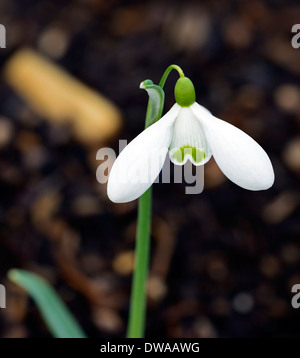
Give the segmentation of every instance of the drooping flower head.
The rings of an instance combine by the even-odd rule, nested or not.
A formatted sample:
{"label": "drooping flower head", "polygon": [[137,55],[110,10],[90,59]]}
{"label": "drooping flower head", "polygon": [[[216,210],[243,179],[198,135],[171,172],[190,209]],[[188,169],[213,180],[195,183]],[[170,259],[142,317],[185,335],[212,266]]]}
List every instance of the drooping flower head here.
{"label": "drooping flower head", "polygon": [[274,183],[274,171],[269,157],[259,144],[248,135],[234,126],[213,116],[208,110],[196,102],[195,90],[192,81],[186,77],[180,77],[177,82],[175,88],[175,98],[176,102],[170,110],[158,121],[146,129],[133,140],[129,144],[120,154],[113,166],[110,173],[107,190],[109,198],[114,202],[119,203],[129,202],[138,198],[151,186],[161,171],[168,152],[171,161],[176,165],[183,165],[189,160],[196,166],[203,165],[209,161],[212,155],[224,174],[233,182],[243,188],[255,191],[269,189]]}

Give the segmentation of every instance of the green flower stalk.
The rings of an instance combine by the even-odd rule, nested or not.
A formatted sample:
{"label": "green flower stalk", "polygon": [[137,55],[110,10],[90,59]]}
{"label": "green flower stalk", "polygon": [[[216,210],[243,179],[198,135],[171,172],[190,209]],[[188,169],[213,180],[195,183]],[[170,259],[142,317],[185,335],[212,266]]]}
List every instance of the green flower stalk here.
{"label": "green flower stalk", "polygon": [[[128,338],[143,338],[145,329],[146,305],[146,287],[150,254],[151,221],[152,201],[152,185],[139,199],[137,224],[136,243],[136,256],[131,298],[129,316],[127,335]],[[159,86],[155,85],[151,80],[147,80],[141,83],[140,88],[144,89],[148,92],[149,98],[145,123],[145,129],[159,120],[162,114],[164,103],[164,94],[163,87],[168,76],[172,69],[177,69],[182,76],[184,75],[181,69],[177,66],[168,66],[161,80]]]}

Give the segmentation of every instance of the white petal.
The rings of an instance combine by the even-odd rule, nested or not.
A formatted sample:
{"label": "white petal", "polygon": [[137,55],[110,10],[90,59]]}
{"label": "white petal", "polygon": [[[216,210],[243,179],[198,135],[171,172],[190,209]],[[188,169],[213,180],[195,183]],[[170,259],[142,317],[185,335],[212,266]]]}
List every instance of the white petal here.
{"label": "white petal", "polygon": [[189,107],[182,107],[174,123],[172,139],[169,152],[170,160],[177,165],[184,165],[188,159],[196,166],[205,164],[211,157],[211,152],[200,123],[195,116]]}
{"label": "white petal", "polygon": [[116,160],[110,172],[107,189],[108,196],[113,202],[122,203],[132,201],[136,199],[144,193],[153,183],[161,171],[171,141],[172,129],[172,125],[180,109],[179,105],[175,104],[160,120],[145,130],[127,145]]}
{"label": "white petal", "polygon": [[202,125],[213,155],[218,165],[223,172],[231,181],[245,189],[257,191],[258,190],[264,190],[270,188],[274,182],[274,173],[272,165],[268,156],[261,146],[245,133],[239,129],[228,123],[213,116],[203,107],[195,102],[190,108],[197,117]]}

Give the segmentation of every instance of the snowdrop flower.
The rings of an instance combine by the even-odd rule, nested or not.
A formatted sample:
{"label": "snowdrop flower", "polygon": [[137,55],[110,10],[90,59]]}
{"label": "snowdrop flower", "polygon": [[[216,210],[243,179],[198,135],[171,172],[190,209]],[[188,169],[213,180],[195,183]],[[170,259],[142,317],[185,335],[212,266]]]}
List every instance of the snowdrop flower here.
{"label": "snowdrop flower", "polygon": [[[111,170],[107,188],[108,196],[113,202],[122,203],[134,200],[141,196],[153,183],[161,171],[168,152],[171,161],[176,165],[184,165],[189,159],[195,166],[204,165],[213,156],[220,169],[232,182],[246,189],[255,191],[269,189],[274,183],[274,173],[269,157],[259,144],[248,135],[234,126],[213,116],[209,111],[195,101],[195,92],[193,84],[187,77],[181,77],[177,82],[175,88],[175,96],[176,102],[170,110],[158,121],[146,129],[126,146],[116,160]],[[142,180],[143,172],[146,174]]]}

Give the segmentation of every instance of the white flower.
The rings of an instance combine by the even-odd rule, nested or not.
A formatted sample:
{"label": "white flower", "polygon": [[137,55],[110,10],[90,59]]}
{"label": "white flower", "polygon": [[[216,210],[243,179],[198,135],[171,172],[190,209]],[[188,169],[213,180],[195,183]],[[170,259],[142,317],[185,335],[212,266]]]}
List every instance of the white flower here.
{"label": "white flower", "polygon": [[255,191],[269,189],[274,183],[274,173],[269,157],[259,144],[241,130],[226,122],[213,116],[207,109],[195,102],[191,88],[183,90],[177,84],[186,81],[185,85],[193,86],[190,80],[185,77],[178,80],[175,88],[176,104],[158,121],[145,130],[133,140],[129,144],[120,154],[113,166],[110,173],[107,190],[108,196],[113,202],[122,203],[134,200],[141,196],[153,183],[161,171],[167,154],[169,153],[170,160],[177,165],[183,165],[188,159],[195,165],[204,165],[213,156],[223,173],[233,182],[243,188]]}

